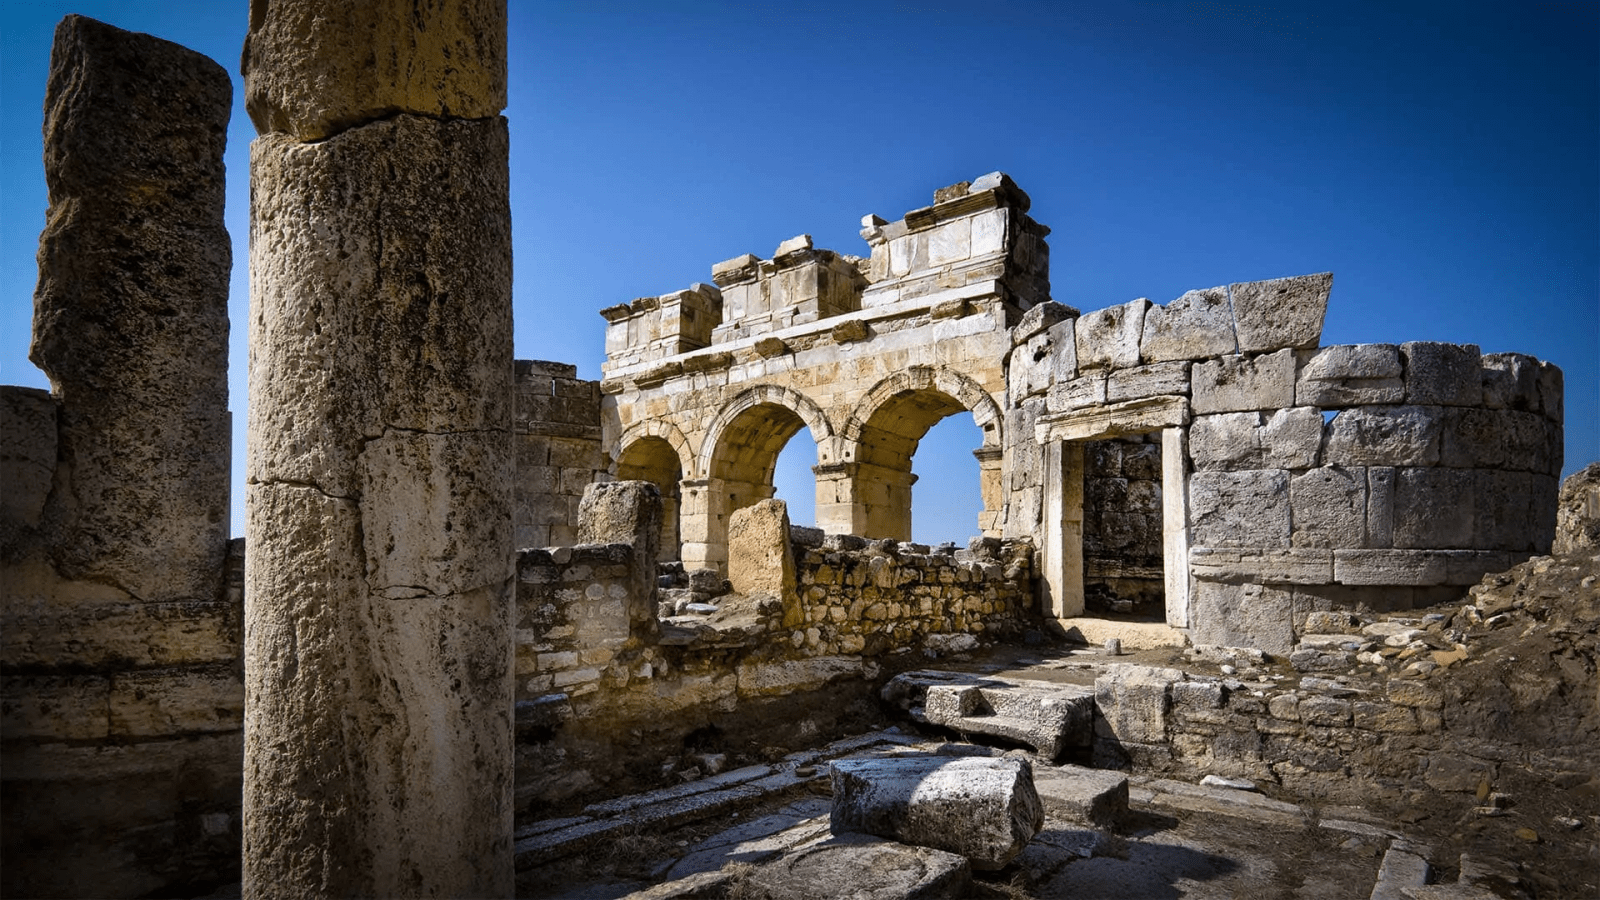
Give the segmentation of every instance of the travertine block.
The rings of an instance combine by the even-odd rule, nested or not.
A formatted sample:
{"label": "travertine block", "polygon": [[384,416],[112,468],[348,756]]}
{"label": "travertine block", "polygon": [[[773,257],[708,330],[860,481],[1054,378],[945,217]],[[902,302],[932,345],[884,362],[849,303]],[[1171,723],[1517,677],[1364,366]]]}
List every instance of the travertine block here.
{"label": "travertine block", "polygon": [[728,578],[735,592],[746,595],[765,593],[784,599],[786,606],[797,602],[795,565],[789,533],[790,527],[786,504],[783,500],[767,499],[733,512],[729,520],[729,547]]}
{"label": "travertine block", "polygon": [[1257,434],[1261,449],[1262,468],[1302,469],[1314,467],[1319,464],[1323,425],[1322,416],[1317,409],[1309,407],[1293,407],[1274,411],[1268,416]]}
{"label": "travertine block", "polygon": [[1259,433],[1262,417],[1260,412],[1252,411],[1195,416],[1188,435],[1190,454],[1196,469],[1201,471],[1214,470],[1228,471],[1260,468],[1261,456]]}
{"label": "travertine block", "polygon": [[1397,585],[1418,586],[1447,584],[1449,571],[1446,554],[1440,552],[1423,550],[1334,550],[1334,578],[1342,585]]}
{"label": "travertine block", "polygon": [[1292,595],[1290,591],[1253,583],[1233,584],[1199,580],[1195,586],[1195,593],[1192,599],[1191,640],[1198,644],[1237,647],[1253,647],[1272,654],[1287,655],[1294,645]]}
{"label": "travertine block", "polygon": [[1066,412],[1107,403],[1107,375],[1103,372],[1089,372],[1071,380],[1054,384],[1049,391],[1048,408],[1051,412]]}
{"label": "travertine block", "polygon": [[40,241],[31,359],[47,373],[60,406],[58,456],[72,483],[51,502],[53,559],[65,578],[113,582],[146,602],[216,599],[227,535],[231,431],[227,405],[227,300],[232,248],[223,222],[225,139],[231,106],[231,84],[225,71],[209,59],[175,44],[70,15],[57,27],[45,100],[45,173],[52,205]]}
{"label": "travertine block", "polygon": [[1323,584],[1332,581],[1332,553],[1327,549],[1233,548],[1197,547],[1189,551],[1190,570],[1195,577],[1214,581],[1251,582],[1271,584]]}
{"label": "travertine block", "polygon": [[1317,274],[1230,285],[1230,293],[1240,353],[1255,353],[1283,348],[1312,348],[1319,343],[1333,277],[1330,272]]}
{"label": "travertine block", "polygon": [[1186,361],[1173,361],[1110,371],[1107,381],[1107,403],[1165,395],[1188,395],[1190,391],[1190,363]]}
{"label": "travertine block", "polygon": [[1366,470],[1362,468],[1323,467],[1310,470],[1290,478],[1291,511],[1293,527],[1291,541],[1295,547],[1359,548],[1366,546]]}
{"label": "travertine block", "polygon": [[[1600,463],[1592,463],[1561,482],[1556,500],[1557,513],[1553,552],[1559,555],[1600,552]],[[1545,524],[1540,519],[1536,524],[1541,527]]]}
{"label": "travertine block", "polygon": [[1533,497],[1536,479],[1543,479],[1530,473],[1490,469],[1473,470],[1473,490],[1475,494],[1473,539],[1467,546],[1485,549],[1512,550],[1534,550],[1534,538],[1539,529],[1534,517]]}
{"label": "travertine block", "polygon": [[1235,353],[1237,348],[1232,312],[1226,286],[1190,291],[1165,305],[1151,305],[1145,314],[1139,354],[1144,361],[1152,363],[1173,360],[1197,360]]}
{"label": "travertine block", "polygon": [[1550,363],[1540,361],[1539,390],[1541,408],[1546,418],[1554,422],[1563,422],[1564,410],[1564,377],[1560,368]]}
{"label": "travertine block", "polygon": [[1280,470],[1251,470],[1238,472],[1197,472],[1190,478],[1189,493],[1190,519],[1194,545],[1199,546],[1226,547],[1288,547],[1290,543],[1290,514],[1288,473]]}
{"label": "travertine block", "polygon": [[316,140],[399,113],[458,119],[494,118],[506,105],[506,9],[503,0],[458,0],[448,3],[421,3],[381,0],[352,5],[331,16],[322,0],[276,0],[253,7],[241,67],[245,79],[246,107],[259,133],[287,132],[300,140]]}
{"label": "travertine block", "polygon": [[1080,316],[1077,309],[1055,301],[1049,301],[1035,305],[1027,310],[1012,331],[1012,342],[1014,346],[1025,342],[1055,325]]}
{"label": "travertine block", "polygon": [[1327,426],[1322,458],[1324,464],[1350,467],[1363,466],[1433,466],[1439,461],[1443,420],[1442,410],[1438,407],[1394,406],[1390,407],[1360,407],[1339,412]]}
{"label": "travertine block", "polygon": [[137,670],[120,673],[113,679],[108,704],[111,735],[144,738],[169,735],[238,731],[242,726],[244,707],[244,687],[238,665],[228,664],[172,669]]}
{"label": "travertine block", "polygon": [[1405,393],[1398,346],[1390,344],[1334,345],[1305,353],[1305,359],[1298,375],[1295,401],[1298,405],[1328,408],[1401,403]]}
{"label": "travertine block", "polygon": [[1473,546],[1476,511],[1476,473],[1472,470],[1437,468],[1399,468],[1397,472],[1394,507],[1394,544],[1397,548],[1418,549],[1468,548]]}
{"label": "travertine block", "polygon": [[162,666],[232,660],[239,657],[242,637],[241,609],[235,604],[218,601],[200,601],[151,604],[132,602],[74,604],[73,593],[97,586],[51,581],[52,592],[41,596],[31,591],[21,591],[11,576],[25,574],[15,569],[8,572],[8,599],[12,604],[0,633],[0,653],[9,665],[39,669],[69,670],[80,667]]}
{"label": "travertine block", "polygon": [[1450,406],[1477,406],[1482,404],[1483,395],[1481,355],[1477,346],[1432,342],[1409,342],[1401,345],[1400,350],[1405,368],[1406,402],[1411,405]]}
{"label": "travertine block", "polygon": [[0,492],[0,550],[17,537],[16,529],[37,527],[55,476],[57,453],[57,404],[47,391],[10,385],[0,387],[0,484],[5,486]]}
{"label": "travertine block", "polygon": [[[0,675],[0,737],[9,742],[28,739],[57,741],[102,740],[108,736],[107,700],[110,690],[110,681],[103,676],[80,675]],[[10,753],[8,749],[7,776],[12,777]]]}
{"label": "travertine block", "polygon": [[1539,388],[1540,364],[1536,358],[1519,353],[1494,353],[1481,356],[1482,372],[1483,406],[1489,409],[1511,409],[1530,412],[1542,412],[1542,406]]}
{"label": "travertine block", "polygon": [[1147,299],[1141,298],[1131,302],[1087,313],[1078,319],[1075,331],[1078,366],[1084,369],[1113,369],[1137,366],[1140,361],[1140,344],[1145,313],[1150,304]]}
{"label": "travertine block", "polygon": [[1121,664],[1110,666],[1095,682],[1096,704],[1102,718],[1097,723],[1097,730],[1104,729],[1105,736],[1124,744],[1158,744],[1167,741],[1165,728],[1170,707],[1170,686],[1185,679],[1183,672],[1177,669]]}
{"label": "travertine block", "polygon": [[1295,373],[1295,359],[1292,350],[1285,350],[1258,356],[1232,356],[1195,364],[1192,371],[1194,409],[1197,414],[1223,412],[1277,409],[1294,405]]}

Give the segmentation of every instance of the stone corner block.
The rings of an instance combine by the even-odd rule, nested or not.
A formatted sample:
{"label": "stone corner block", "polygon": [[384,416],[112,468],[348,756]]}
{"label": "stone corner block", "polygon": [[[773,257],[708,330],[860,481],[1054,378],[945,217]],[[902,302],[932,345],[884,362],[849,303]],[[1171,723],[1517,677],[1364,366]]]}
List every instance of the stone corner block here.
{"label": "stone corner block", "polygon": [[1317,274],[1233,284],[1230,288],[1239,352],[1244,353],[1271,351],[1283,348],[1312,348],[1319,343],[1333,278],[1331,271]]}

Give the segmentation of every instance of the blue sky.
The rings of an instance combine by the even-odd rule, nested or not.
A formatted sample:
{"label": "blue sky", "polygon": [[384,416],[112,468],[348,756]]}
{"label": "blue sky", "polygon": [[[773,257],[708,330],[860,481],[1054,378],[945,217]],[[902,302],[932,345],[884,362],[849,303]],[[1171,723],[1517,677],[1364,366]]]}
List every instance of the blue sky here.
{"label": "blue sky", "polygon": [[[599,308],[708,281],[711,264],[749,251],[767,257],[781,240],[803,232],[837,252],[865,254],[858,221],[870,212],[891,220],[930,202],[934,188],[1001,169],[1032,195],[1034,217],[1051,227],[1053,296],[1087,311],[1142,296],[1164,303],[1192,288],[1332,269],[1336,276],[1323,343],[1450,341],[1533,354],[1565,369],[1568,472],[1600,457],[1600,18],[1594,3],[1312,3],[820,2],[807,4],[510,2],[512,193],[518,357],[576,362],[583,376],[597,379],[604,346]],[[26,358],[37,241],[46,206],[40,154],[41,106],[53,24],[72,11],[179,42],[211,56],[236,75],[236,102],[229,142],[229,227],[234,239],[232,374],[237,476],[242,473],[249,140],[237,74],[247,2],[59,2],[37,0],[0,6],[0,382],[48,386]],[[921,477],[914,508],[918,540],[965,539],[977,507],[972,425],[951,418],[931,432],[914,464]],[[790,443],[778,482],[797,522],[810,520],[808,460]]]}

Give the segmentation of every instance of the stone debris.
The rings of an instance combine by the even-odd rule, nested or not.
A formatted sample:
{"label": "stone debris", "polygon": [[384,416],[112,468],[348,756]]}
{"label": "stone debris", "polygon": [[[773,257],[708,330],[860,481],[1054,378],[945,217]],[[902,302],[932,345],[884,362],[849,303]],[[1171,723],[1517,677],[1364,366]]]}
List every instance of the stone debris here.
{"label": "stone debris", "polygon": [[834,835],[860,832],[963,855],[978,870],[995,870],[1012,861],[1043,826],[1044,810],[1033,782],[1032,767],[1025,759],[927,756],[877,760],[840,760],[832,768],[834,802],[830,823]]}
{"label": "stone debris", "polygon": [[984,735],[1021,743],[1033,748],[1045,762],[1054,761],[1070,748],[1083,748],[1089,746],[1094,709],[1093,692],[1086,687],[1022,679],[987,677],[927,669],[899,674],[882,688],[883,701],[907,711],[913,720],[943,726],[967,735]]}

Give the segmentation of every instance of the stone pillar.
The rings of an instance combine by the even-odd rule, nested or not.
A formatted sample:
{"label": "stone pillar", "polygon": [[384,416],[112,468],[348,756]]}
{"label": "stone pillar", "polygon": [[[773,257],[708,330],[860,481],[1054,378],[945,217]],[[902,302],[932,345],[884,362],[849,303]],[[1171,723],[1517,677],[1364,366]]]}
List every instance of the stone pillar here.
{"label": "stone pillar", "polygon": [[244,885],[245,897],[360,896],[504,897],[512,894],[512,319],[507,126],[498,114],[505,104],[505,8],[494,0],[423,4],[393,0],[330,5],[320,0],[258,0],[253,5],[243,62],[248,110],[261,135],[252,147],[250,444],[248,457]]}
{"label": "stone pillar", "polygon": [[61,577],[116,586],[142,602],[212,600],[220,596],[227,539],[231,433],[227,386],[228,292],[232,248],[223,221],[225,174],[222,158],[233,92],[225,71],[212,61],[178,45],[71,15],[57,28],[46,97],[45,168],[51,203],[40,245],[31,359],[49,375],[60,410],[58,455],[72,487],[57,492],[44,518],[56,527],[51,555]]}
{"label": "stone pillar", "polygon": [[815,505],[816,525],[826,533],[861,535],[866,533],[866,509],[856,498],[858,464],[854,463],[837,463],[813,466],[812,470],[815,478]]}
{"label": "stone pillar", "polygon": [[1163,558],[1166,623],[1175,628],[1188,628],[1190,583],[1188,556],[1186,426],[1162,428],[1161,435]]}
{"label": "stone pillar", "polygon": [[1045,479],[1043,509],[1043,576],[1040,580],[1041,610],[1045,617],[1058,619],[1079,616],[1084,612],[1083,577],[1083,486],[1084,450],[1081,442],[1052,441],[1044,449]]}
{"label": "stone pillar", "polygon": [[982,507],[977,524],[981,535],[987,537],[1001,537],[1004,525],[1002,519],[1005,501],[1004,471],[1003,467],[1004,451],[997,447],[984,447],[972,451],[979,464],[980,492]]}

